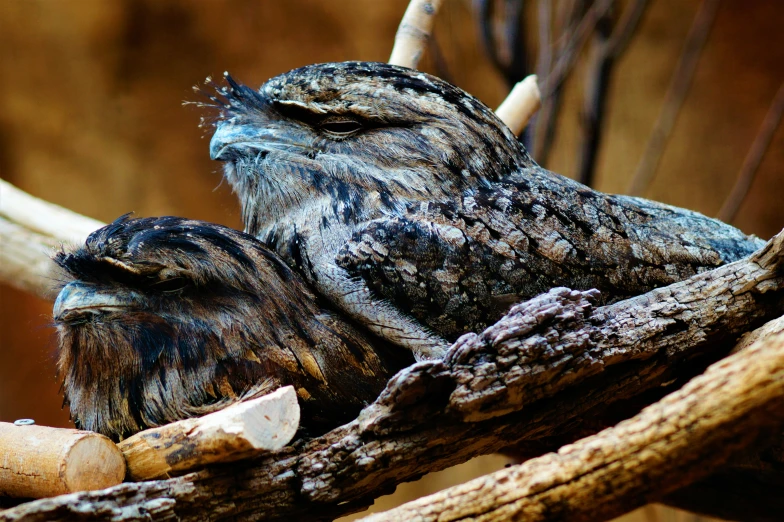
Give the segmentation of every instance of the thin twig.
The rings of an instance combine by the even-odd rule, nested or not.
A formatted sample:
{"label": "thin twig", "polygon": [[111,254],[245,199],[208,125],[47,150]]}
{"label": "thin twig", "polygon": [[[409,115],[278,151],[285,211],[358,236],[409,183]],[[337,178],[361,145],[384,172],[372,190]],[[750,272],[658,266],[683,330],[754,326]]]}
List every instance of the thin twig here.
{"label": "thin twig", "polygon": [[403,66],[415,69],[420,61],[432,32],[435,17],[442,3],[442,0],[411,0],[407,9],[402,19],[395,37],[395,41],[389,61],[390,64]]}
{"label": "thin twig", "polygon": [[[541,164],[545,165],[555,137],[556,118],[561,99],[561,87],[557,86],[547,96],[543,96],[543,106],[537,115],[532,150],[534,159]],[[542,82],[551,74],[553,56],[560,56],[569,39],[568,35],[574,35],[574,29],[579,22],[581,9],[577,8],[583,4],[577,0],[565,0],[560,3],[555,19],[554,30],[550,40],[550,56],[547,70],[539,76]],[[543,23],[540,19],[539,24]]]}
{"label": "thin twig", "polygon": [[552,91],[561,85],[573,68],[581,51],[589,40],[599,20],[607,14],[615,0],[597,0],[588,10],[574,31],[572,38],[569,38],[563,50],[549,75],[543,82],[542,92],[544,97],[549,96]]}
{"label": "thin twig", "polygon": [[631,38],[635,32],[640,20],[648,5],[648,0],[633,0],[629,6],[624,10],[613,32],[608,46],[609,52],[613,58],[618,58],[626,49]]}
{"label": "thin twig", "polygon": [[686,43],[678,61],[661,110],[655,123],[654,128],[647,142],[645,150],[627,190],[630,195],[640,195],[647,189],[655,174],[665,147],[677,116],[691,84],[700,56],[717,13],[720,0],[703,0],[687,36]]}
{"label": "thin twig", "polygon": [[758,133],[743,163],[735,184],[720,210],[717,217],[726,222],[731,222],[735,217],[749,190],[764,156],[780,123],[784,109],[784,84],[782,84],[772,102],[765,117]]}
{"label": "thin twig", "polygon": [[616,62],[626,48],[647,6],[647,0],[634,0],[623,12],[618,22],[610,33],[611,17],[609,13],[602,17],[597,24],[588,61],[588,69],[584,98],[582,137],[576,179],[585,185],[593,186],[597,158],[602,138],[602,126],[608,93],[608,89]]}
{"label": "thin twig", "polygon": [[519,136],[526,126],[532,117],[541,106],[541,96],[535,75],[530,75],[520,82],[516,84],[508,96],[496,110],[496,114],[512,131],[515,135]]}
{"label": "thin twig", "polygon": [[578,158],[576,179],[587,186],[592,186],[601,136],[601,128],[607,97],[607,92],[614,61],[609,52],[609,46],[611,35],[611,17],[609,12],[599,20],[596,26],[586,68],[586,83],[583,94],[583,104],[580,147]]}

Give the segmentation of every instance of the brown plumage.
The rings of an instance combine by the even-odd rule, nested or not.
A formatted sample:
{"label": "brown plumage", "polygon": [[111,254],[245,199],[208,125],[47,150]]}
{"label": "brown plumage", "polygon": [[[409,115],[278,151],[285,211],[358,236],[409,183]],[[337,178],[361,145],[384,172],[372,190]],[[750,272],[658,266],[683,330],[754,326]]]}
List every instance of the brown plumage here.
{"label": "brown plumage", "polygon": [[306,66],[273,78],[256,91],[232,81],[212,100],[221,113],[211,144],[211,157],[225,162],[225,175],[240,197],[246,229],[275,250],[339,308],[371,330],[423,358],[439,356],[450,339],[493,323],[510,305],[559,285],[582,290],[598,288],[605,303],[632,296],[744,257],[763,244],[728,225],[687,210],[637,198],[604,194],[538,167],[512,133],[484,104],[456,87],[422,72],[380,63],[347,62]]}
{"label": "brown plumage", "polygon": [[55,303],[54,314],[60,340],[58,363],[66,399],[76,425],[118,439],[149,427],[208,412],[247,397],[262,394],[283,385],[294,384],[303,407],[303,423],[311,432],[328,429],[354,418],[361,407],[374,399],[393,373],[413,361],[400,350],[361,331],[337,316],[307,288],[299,276],[251,236],[217,225],[174,217],[131,219],[124,217],[90,235],[85,245],[71,252],[58,253],[55,259],[65,272],[67,282]]}

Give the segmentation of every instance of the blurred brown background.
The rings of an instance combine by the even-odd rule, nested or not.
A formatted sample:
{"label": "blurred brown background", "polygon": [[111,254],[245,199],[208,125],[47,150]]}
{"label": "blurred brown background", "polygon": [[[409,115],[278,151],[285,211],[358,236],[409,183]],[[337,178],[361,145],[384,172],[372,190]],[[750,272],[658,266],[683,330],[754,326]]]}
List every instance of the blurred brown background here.
{"label": "blurred brown background", "polygon": [[[221,179],[219,165],[208,160],[209,129],[198,128],[200,110],[180,102],[197,99],[190,86],[228,70],[239,80],[255,87],[274,75],[308,63],[349,60],[386,61],[406,0],[217,0],[194,2],[171,0],[7,0],[0,3],[0,177],[39,197],[107,222],[131,210],[142,216],[170,214],[203,219],[241,228],[236,201]],[[784,79],[784,1],[723,0],[690,89],[647,197],[715,215],[728,193],[775,94]],[[596,187],[609,192],[624,192],[644,149],[699,2],[695,0],[653,0],[613,75],[603,127],[606,136],[599,151]],[[29,416],[41,424],[69,426],[68,413],[62,409],[54,367],[54,339],[50,321],[51,304],[0,285],[0,422]],[[479,44],[470,0],[446,0],[435,33],[444,61],[439,70],[452,81],[495,108],[508,89]],[[779,128],[734,224],[766,238],[784,227],[784,128]],[[577,161],[582,84],[580,64],[566,84],[554,146],[546,167],[571,176]],[[449,473],[450,483],[462,482],[471,474],[490,471],[505,463],[501,457],[465,466],[465,474]],[[683,515],[648,509],[634,520],[675,520]],[[411,495],[421,494],[430,484],[401,487]],[[434,73],[434,60],[426,58],[421,68]],[[532,19],[536,14],[536,2],[525,2]]]}

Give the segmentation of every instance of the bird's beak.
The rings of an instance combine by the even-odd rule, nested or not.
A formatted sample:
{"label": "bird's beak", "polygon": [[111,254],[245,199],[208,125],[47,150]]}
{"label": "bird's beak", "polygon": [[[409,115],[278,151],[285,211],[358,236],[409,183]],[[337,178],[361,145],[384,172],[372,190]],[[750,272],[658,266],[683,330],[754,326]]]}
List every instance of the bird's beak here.
{"label": "bird's beak", "polygon": [[231,161],[237,153],[266,151],[302,149],[303,145],[295,143],[288,138],[278,129],[258,123],[252,124],[239,124],[227,122],[222,122],[218,126],[210,142],[210,159],[221,161]]}
{"label": "bird's beak", "polygon": [[131,307],[138,301],[138,297],[133,291],[125,291],[121,294],[100,289],[95,285],[79,281],[75,281],[66,285],[60,292],[54,304],[53,311],[53,317],[56,322],[66,321],[89,314],[97,314],[105,312],[123,310]]}

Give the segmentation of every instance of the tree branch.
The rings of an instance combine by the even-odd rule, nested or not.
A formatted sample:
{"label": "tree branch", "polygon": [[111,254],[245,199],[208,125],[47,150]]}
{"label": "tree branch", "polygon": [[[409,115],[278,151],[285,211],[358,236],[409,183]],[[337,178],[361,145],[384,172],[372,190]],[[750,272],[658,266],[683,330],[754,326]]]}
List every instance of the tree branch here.
{"label": "tree branch", "polygon": [[784,417],[784,334],[775,334],[713,365],[682,388],[614,427],[548,454],[408,503],[388,511],[364,518],[369,522],[404,520],[433,521],[483,518],[494,520],[518,519],[532,521],[560,519],[578,521],[606,520],[630,511],[709,474],[739,449],[755,441],[762,430],[781,427]]}
{"label": "tree branch", "polygon": [[432,32],[435,17],[443,0],[411,0],[407,9],[402,19],[395,37],[395,41],[391,55],[388,63],[415,69],[420,61]]}
{"label": "tree branch", "polygon": [[784,234],[777,236],[754,256],[632,299],[596,309],[591,304],[595,293],[557,289],[513,308],[509,315],[484,332],[461,337],[444,360],[420,362],[396,375],[375,403],[364,410],[359,419],[310,441],[302,440],[265,458],[208,468],[192,474],[166,480],[127,484],[105,490],[36,501],[0,513],[0,520],[105,520],[122,515],[127,520],[140,520],[147,516],[176,516],[183,520],[237,516],[250,520],[299,519],[304,521],[326,519],[361,509],[400,483],[464,461],[478,455],[495,452],[518,440],[532,441],[570,431],[583,417],[658,386],[687,370],[689,361],[702,352],[714,360],[722,356],[736,336],[764,320],[780,315],[784,307],[784,278],[779,272]]}

